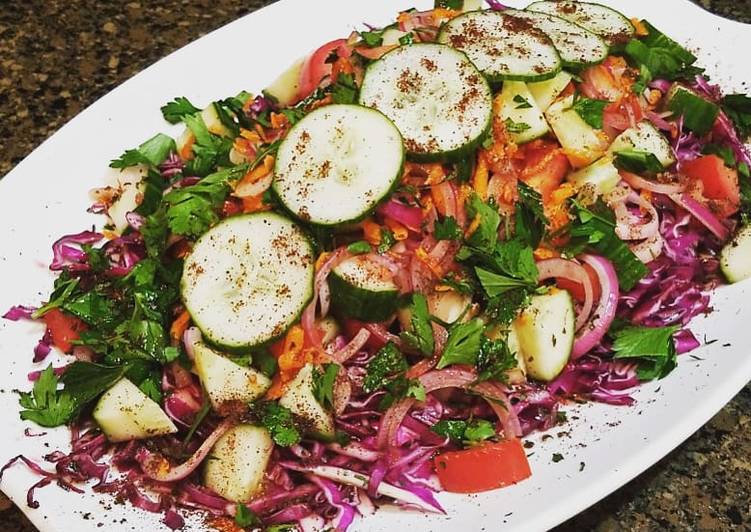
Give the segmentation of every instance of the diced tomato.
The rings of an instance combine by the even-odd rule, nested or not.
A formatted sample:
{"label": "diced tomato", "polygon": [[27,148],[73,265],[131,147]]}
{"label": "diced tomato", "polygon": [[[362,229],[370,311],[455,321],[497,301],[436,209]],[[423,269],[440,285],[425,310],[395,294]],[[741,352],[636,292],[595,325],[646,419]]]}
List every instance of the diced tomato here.
{"label": "diced tomato", "polygon": [[72,342],[79,339],[81,331],[86,329],[84,322],[74,316],[65,313],[58,309],[53,309],[44,314],[43,319],[50,333],[54,345],[65,353],[69,353],[72,349]]}
{"label": "diced tomato", "polygon": [[222,207],[222,217],[229,217],[238,214],[243,211],[243,204],[241,199],[231,198],[227,200],[226,199]]}
{"label": "diced tomato", "polygon": [[436,473],[443,487],[446,491],[458,493],[475,493],[505,487],[519,482],[531,476],[531,470],[523,447],[519,439],[511,439],[496,443],[489,443],[463,450],[446,452],[438,455],[433,460]]}
{"label": "diced tomato", "polygon": [[518,170],[520,179],[540,193],[543,198],[543,202],[547,202],[552,191],[560,185],[569,169],[569,161],[562,149],[556,142],[545,140],[537,140],[521,146],[514,160],[514,164]]}
{"label": "diced tomato", "polygon": [[[318,86],[323,78],[331,74],[332,68],[332,63],[326,62],[333,51],[339,49],[344,50],[344,46],[347,42],[346,39],[337,39],[323,45],[311,54],[305,61],[301,70],[299,84],[298,98],[303,99],[312,93]],[[342,54],[339,55],[347,55],[346,53]]]}
{"label": "diced tomato", "polygon": [[691,161],[686,162],[681,165],[681,172],[687,177],[702,183],[703,187],[703,196],[712,201],[710,206],[715,214],[722,217],[727,217],[737,212],[740,204],[740,191],[737,170],[726,167],[723,161],[719,156],[713,154],[703,156]]}
{"label": "diced tomato", "polygon": [[[573,298],[580,302],[583,302],[585,298],[585,294],[583,285],[575,281],[563,278],[556,279],[556,284],[559,288],[567,290]],[[600,284],[596,274],[592,268],[587,264],[582,265],[590,278],[590,282],[593,288],[593,300],[598,301],[601,295]]]}

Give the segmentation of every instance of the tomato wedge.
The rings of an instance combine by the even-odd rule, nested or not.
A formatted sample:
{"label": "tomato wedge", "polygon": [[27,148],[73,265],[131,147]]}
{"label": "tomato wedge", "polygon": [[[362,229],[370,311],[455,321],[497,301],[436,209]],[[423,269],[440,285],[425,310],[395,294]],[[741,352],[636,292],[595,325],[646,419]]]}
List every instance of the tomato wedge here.
{"label": "tomato wedge", "polygon": [[560,185],[569,169],[568,159],[558,143],[547,140],[537,140],[519,147],[518,159],[513,160],[519,172],[520,179],[533,188],[543,196],[543,203],[547,203],[551,193]]}
{"label": "tomato wedge", "polygon": [[505,487],[519,482],[531,476],[531,470],[520,439],[511,439],[496,443],[489,443],[459,451],[451,451],[437,455],[433,460],[435,470],[443,487],[446,491],[458,493],[475,493]]}
{"label": "tomato wedge", "polygon": [[43,319],[50,333],[54,345],[65,353],[69,353],[73,346],[72,342],[79,339],[79,333],[87,328],[80,319],[64,313],[60,310],[56,308],[44,314]]}
{"label": "tomato wedge", "polygon": [[738,211],[740,203],[740,191],[737,170],[725,166],[723,159],[713,153],[681,164],[681,172],[690,179],[703,183],[703,196],[713,201],[712,209],[718,216],[725,217],[729,216]]}
{"label": "tomato wedge", "polygon": [[329,42],[323,45],[313,52],[305,61],[301,70],[300,75],[298,95],[299,101],[310,95],[318,86],[323,78],[331,74],[332,64],[327,61],[332,52],[347,44],[347,39],[338,39]]}

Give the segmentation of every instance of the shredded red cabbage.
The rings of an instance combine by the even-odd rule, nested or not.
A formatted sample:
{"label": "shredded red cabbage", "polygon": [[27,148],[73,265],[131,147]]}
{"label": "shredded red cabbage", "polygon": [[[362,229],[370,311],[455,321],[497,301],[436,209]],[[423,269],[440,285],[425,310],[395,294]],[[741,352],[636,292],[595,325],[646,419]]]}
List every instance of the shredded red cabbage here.
{"label": "shredded red cabbage", "polygon": [[50,270],[56,271],[60,271],[64,269],[71,271],[85,271],[90,269],[86,253],[79,247],[85,244],[92,245],[98,242],[103,238],[102,234],[91,231],[83,231],[83,232],[64,236],[56,241],[52,246],[53,254],[53,260],[50,266]]}
{"label": "shredded red cabbage", "polygon": [[3,318],[12,321],[18,321],[22,319],[32,319],[32,313],[38,309],[34,307],[25,306],[21,305],[17,305],[10,308],[2,317]]}

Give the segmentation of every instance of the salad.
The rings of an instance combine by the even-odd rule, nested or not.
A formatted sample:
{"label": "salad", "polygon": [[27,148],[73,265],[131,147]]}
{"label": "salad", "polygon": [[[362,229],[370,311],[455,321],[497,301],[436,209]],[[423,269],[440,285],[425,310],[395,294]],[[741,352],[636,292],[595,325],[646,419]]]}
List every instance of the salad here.
{"label": "salad", "polygon": [[519,11],[489,0],[489,10],[470,0],[439,0],[431,11],[402,11],[392,25],[365,29],[325,44],[293,65],[257,97],[244,92],[200,108],[181,96],[161,107],[165,120],[185,127],[177,139],[160,133],[110,163],[120,171],[117,184],[94,190],[91,210],[105,217],[103,228],[64,236],[53,244],[54,289],[42,305],[10,308],[4,319],[41,321],[47,328],[34,351],[31,391],[20,392],[20,417],[42,427],[70,426],[71,450],[51,452],[41,462],[17,455],[0,472],[21,462],[41,477],[28,493],[28,506],[38,507],[34,490],[52,483],[80,493],[85,486],[162,516],[168,528],[182,529],[186,512],[200,512],[218,530],[345,530],[383,504],[441,514],[436,492],[475,493],[519,483],[532,474],[521,437],[565,423],[565,405],[584,400],[631,406],[631,390],[643,382],[667,377],[680,355],[701,345],[688,327],[693,317],[710,311],[710,289],[751,277],[751,160],[743,142],[751,131],[751,97],[723,92],[706,77],[692,53],[650,24],[594,3],[538,1]]}

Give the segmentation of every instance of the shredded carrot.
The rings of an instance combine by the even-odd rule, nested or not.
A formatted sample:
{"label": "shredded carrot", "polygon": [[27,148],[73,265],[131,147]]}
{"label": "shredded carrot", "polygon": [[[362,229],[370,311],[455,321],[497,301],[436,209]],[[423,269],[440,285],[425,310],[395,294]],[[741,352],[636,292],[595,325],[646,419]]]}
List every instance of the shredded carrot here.
{"label": "shredded carrot", "polygon": [[214,517],[209,520],[207,524],[212,528],[218,532],[244,532],[245,529],[236,524],[235,520],[228,517]]}
{"label": "shredded carrot", "polygon": [[643,23],[636,17],[630,18],[630,20],[635,29],[635,34],[638,36],[645,36],[649,33],[647,29]]}
{"label": "shredded carrot", "polygon": [[549,228],[550,232],[554,232],[560,229],[569,222],[570,215],[565,202],[577,192],[570,183],[562,183],[559,187],[552,191],[549,197],[548,203],[544,205],[546,215],[549,220]]}
{"label": "shredded carrot", "polygon": [[305,364],[314,360],[311,350],[303,350],[304,338],[304,331],[301,325],[298,324],[291,327],[287,332],[282,345],[281,352],[277,358],[279,371],[272,380],[272,387],[266,392],[266,399],[276,399],[280,397],[284,391],[287,383],[291,381]]}
{"label": "shredded carrot", "polygon": [[443,275],[443,271],[439,264],[437,264],[433,258],[429,256],[427,252],[420,245],[415,252],[415,256],[429,268],[435,276],[437,278],[441,278]]}
{"label": "shredded carrot", "polygon": [[386,218],[385,223],[394,235],[395,240],[400,241],[406,240],[408,237],[408,231],[406,227],[400,223],[390,218]]}
{"label": "shredded carrot", "polygon": [[397,23],[401,24],[405,24],[411,20],[411,14],[408,12],[400,12],[397,18]]}
{"label": "shredded carrot", "polygon": [[446,173],[444,167],[438,163],[424,164],[423,167],[428,173],[428,177],[425,184],[430,185],[436,184],[441,182],[445,179]]}
{"label": "shredded carrot", "polygon": [[250,141],[255,143],[260,142],[261,138],[257,131],[253,131],[243,128],[241,128],[240,132],[240,136]]}
{"label": "shredded carrot", "polygon": [[433,17],[436,22],[440,20],[453,18],[460,14],[460,11],[444,8],[435,8],[433,11]]}
{"label": "shredded carrot", "polygon": [[364,237],[367,242],[374,246],[378,246],[381,242],[381,226],[371,220],[367,219],[360,223],[364,233]]}
{"label": "shredded carrot", "polygon": [[193,158],[192,148],[196,140],[194,134],[190,133],[187,138],[185,143],[180,150],[179,155],[181,159],[185,160],[189,160]]}
{"label": "shredded carrot", "polygon": [[469,238],[478,228],[480,226],[481,220],[481,216],[477,213],[467,229],[465,233],[465,238]]}
{"label": "shredded carrot", "polygon": [[189,313],[187,310],[183,310],[177,318],[173,322],[170,329],[170,336],[172,340],[176,344],[180,342],[182,338],[184,333],[187,328],[191,318]]}
{"label": "shredded carrot", "polygon": [[485,155],[481,152],[477,158],[477,162],[474,174],[472,178],[472,185],[475,191],[481,200],[487,201],[488,186],[489,174],[487,162]]}
{"label": "shredded carrot", "polygon": [[237,183],[235,188],[240,189],[245,186],[253,184],[273,171],[275,158],[270,155],[266,155],[261,165],[257,166],[245,174]]}
{"label": "shredded carrot", "polygon": [[533,256],[537,260],[541,260],[558,257],[560,256],[560,253],[552,249],[545,247],[541,246],[534,250]]}
{"label": "shredded carrot", "polygon": [[103,229],[102,232],[103,236],[108,240],[113,240],[120,237],[120,235],[113,231],[107,229]]}
{"label": "shredded carrot", "polygon": [[329,259],[332,253],[330,252],[322,252],[316,261],[315,266],[315,270],[318,271],[322,268],[323,264]]}
{"label": "shredded carrot", "polygon": [[332,65],[331,79],[334,81],[338,80],[339,74],[352,74],[354,70],[353,66],[349,59],[345,57],[339,57]]}
{"label": "shredded carrot", "polygon": [[437,211],[443,216],[445,216],[448,209],[448,204],[447,199],[443,193],[443,187],[440,185],[435,185],[431,187],[431,195]]}
{"label": "shredded carrot", "polygon": [[270,121],[272,128],[277,129],[285,127],[289,124],[289,121],[285,115],[281,113],[273,113],[273,111],[270,115]]}
{"label": "shredded carrot", "polygon": [[242,202],[242,212],[247,214],[248,213],[258,212],[261,211],[268,210],[272,207],[264,203],[263,198],[264,194],[263,193],[253,196],[245,197],[241,198]]}

